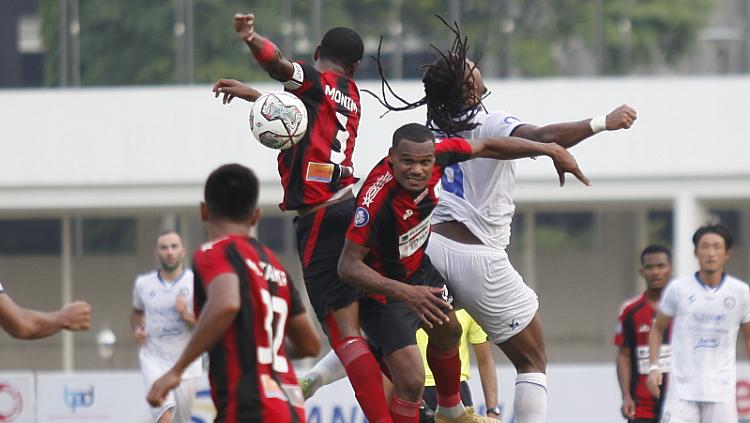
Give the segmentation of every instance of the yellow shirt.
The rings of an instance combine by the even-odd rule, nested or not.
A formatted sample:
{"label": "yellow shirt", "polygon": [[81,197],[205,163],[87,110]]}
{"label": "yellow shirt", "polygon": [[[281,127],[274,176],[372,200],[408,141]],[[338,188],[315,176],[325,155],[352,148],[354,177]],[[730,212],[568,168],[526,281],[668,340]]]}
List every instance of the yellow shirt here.
{"label": "yellow shirt", "polygon": [[[482,329],[466,311],[462,309],[457,311],[455,314],[459,321],[463,330],[459,347],[459,354],[461,362],[461,381],[469,380],[470,375],[470,361],[469,344],[480,344],[487,341],[487,335]],[[417,333],[417,341],[422,357],[425,370],[425,386],[435,386],[434,377],[427,363],[426,356],[426,351],[428,340],[428,334],[420,328]]]}

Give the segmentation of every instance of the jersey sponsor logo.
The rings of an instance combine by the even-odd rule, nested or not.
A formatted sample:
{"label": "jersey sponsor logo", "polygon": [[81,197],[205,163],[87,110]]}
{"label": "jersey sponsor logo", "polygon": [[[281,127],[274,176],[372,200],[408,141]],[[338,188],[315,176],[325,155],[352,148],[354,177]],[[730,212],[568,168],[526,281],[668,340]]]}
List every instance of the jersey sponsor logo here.
{"label": "jersey sponsor logo", "polygon": [[727,315],[722,313],[715,314],[713,313],[695,312],[692,316],[695,321],[703,323],[719,323],[724,321],[727,319]]}
{"label": "jersey sponsor logo", "polygon": [[409,217],[413,216],[413,211],[411,209],[407,209],[402,218],[403,220],[407,220]]}
{"label": "jersey sponsor logo", "polygon": [[717,349],[720,344],[720,339],[717,337],[708,337],[700,336],[694,347],[694,350],[705,349]]}
{"label": "jersey sponsor logo", "polygon": [[369,212],[363,207],[358,207],[355,212],[354,223],[356,227],[362,227],[366,225],[369,221]]}
{"label": "jersey sponsor logo", "polygon": [[427,195],[429,192],[429,188],[430,187],[426,188],[414,199],[414,204],[416,205],[420,203]]}
{"label": "jersey sponsor logo", "polygon": [[372,203],[377,195],[382,189],[385,185],[393,179],[393,175],[389,172],[387,172],[379,178],[374,184],[369,187],[363,198],[362,202],[365,207],[369,207]]}
{"label": "jersey sponsor logo", "polygon": [[335,167],[334,164],[329,163],[325,163],[309,162],[306,175],[306,181],[329,183],[332,181]]}
{"label": "jersey sponsor logo", "polygon": [[286,273],[282,270],[280,270],[268,263],[261,261],[257,263],[247,258],[245,261],[247,267],[258,276],[262,277],[270,283],[275,283],[279,286],[284,286],[288,284]]}
{"label": "jersey sponsor logo", "polygon": [[[650,366],[649,349],[649,345],[642,345],[637,347],[636,348],[636,354],[638,374],[644,375],[648,375]],[[665,373],[669,371],[671,363],[671,346],[667,344],[663,344],[660,350],[658,364],[661,372]]]}
{"label": "jersey sponsor logo", "polygon": [[329,97],[333,101],[352,113],[358,113],[358,108],[356,102],[337,88],[326,85],[325,88],[325,95]]}
{"label": "jersey sponsor logo", "polygon": [[261,387],[266,398],[273,398],[282,400],[286,401],[287,399],[286,395],[277,382],[268,375],[266,374],[260,375]]}
{"label": "jersey sponsor logo", "polygon": [[412,255],[422,247],[429,237],[430,229],[430,224],[432,213],[425,219],[414,227],[399,237],[399,250],[400,258],[408,257]]}

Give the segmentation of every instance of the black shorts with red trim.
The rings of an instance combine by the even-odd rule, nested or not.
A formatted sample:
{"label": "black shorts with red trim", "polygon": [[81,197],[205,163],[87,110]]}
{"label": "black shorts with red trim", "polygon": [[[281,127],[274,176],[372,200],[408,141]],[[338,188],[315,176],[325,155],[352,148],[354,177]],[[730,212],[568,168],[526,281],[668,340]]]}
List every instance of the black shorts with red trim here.
{"label": "black shorts with red trim", "polygon": [[[412,345],[416,345],[416,333],[421,323],[419,317],[405,304],[399,301],[388,299],[379,295],[370,295],[360,300],[360,317],[361,327],[367,335],[369,342],[376,346],[383,355],[387,355],[402,348]],[[427,255],[421,267],[407,283],[413,285],[440,287],[445,289],[442,295],[443,299],[452,304],[452,297],[449,293],[445,280],[430,262]]]}
{"label": "black shorts with red trim", "polygon": [[295,219],[295,226],[298,251],[303,271],[303,275],[309,299],[319,321],[323,323],[328,313],[345,307],[363,297],[362,292],[339,279],[337,271],[338,261],[344,246],[346,232],[353,218],[356,199],[352,198],[320,209]]}

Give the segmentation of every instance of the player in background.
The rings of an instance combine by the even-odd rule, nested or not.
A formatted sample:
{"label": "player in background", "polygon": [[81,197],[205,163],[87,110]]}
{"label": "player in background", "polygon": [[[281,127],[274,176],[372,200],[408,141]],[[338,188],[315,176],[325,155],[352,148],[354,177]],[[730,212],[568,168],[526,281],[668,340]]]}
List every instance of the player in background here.
{"label": "player in background", "polygon": [[650,336],[648,388],[655,397],[661,397],[662,373],[659,359],[664,334],[672,323],[671,364],[661,423],[725,423],[738,421],[736,393],[736,350],[739,329],[743,331],[746,352],[750,355],[750,289],[746,283],[726,273],[725,269],[733,243],[733,237],[728,228],[720,224],[707,224],[697,229],[693,236],[694,252],[700,269],[692,275],[672,281],[664,290]]}
{"label": "player in background", "polygon": [[[672,276],[671,253],[668,248],[658,245],[649,245],[641,253],[640,258],[641,264],[640,273],[647,285],[644,293],[626,302],[621,306],[614,343],[618,348],[616,363],[618,379],[622,397],[621,414],[631,423],[656,423],[661,413],[662,401],[653,397],[647,388],[648,366],[649,336],[657,311],[662,292]],[[670,355],[669,344],[669,329],[664,334],[660,363],[662,371],[668,371]]]}
{"label": "player in background", "polygon": [[[500,410],[498,406],[498,388],[495,362],[490,349],[490,344],[484,331],[465,310],[457,310],[455,315],[461,326],[462,332],[459,347],[459,356],[461,361],[460,394],[462,403],[468,408],[474,405],[471,391],[468,382],[470,377],[471,355],[469,351],[470,344],[475,354],[485,402],[487,416],[500,420]],[[429,338],[426,332],[420,328],[417,332],[417,342],[425,370],[425,386],[423,397],[427,405],[434,411],[437,407],[437,396],[434,376],[427,363],[427,347]]]}
{"label": "player in background", "polygon": [[[133,294],[133,308],[130,319],[134,339],[139,346],[139,360],[145,385],[147,391],[156,379],[170,369],[176,362],[188,342],[195,319],[193,311],[193,293],[194,279],[192,271],[184,268],[185,251],[180,235],[172,230],[166,230],[159,235],[156,242],[156,254],[160,265],[159,269],[139,275],[135,280]],[[202,361],[198,359],[189,365],[183,374],[181,383],[175,390],[170,392],[162,406],[150,409],[154,423],[167,423],[171,422],[190,423],[197,384],[197,379],[202,375]]]}
{"label": "player in background", "polygon": [[557,144],[545,144],[512,137],[475,140],[472,144],[461,138],[444,139],[436,143],[434,135],[425,125],[410,123],[395,130],[389,155],[373,168],[358,195],[357,207],[338,266],[341,279],[372,295],[360,300],[362,325],[371,342],[380,348],[394,384],[393,392],[389,406],[394,422],[413,422],[418,419],[425,377],[419,350],[416,344],[416,332],[421,323],[428,333],[427,360],[435,377],[438,407],[436,414],[436,422],[469,422],[494,420],[476,416],[472,410],[465,409],[460,398],[460,362],[458,350],[462,329],[450,307],[451,299],[444,280],[434,268],[424,251],[429,237],[431,216],[442,192],[440,182],[444,169],[452,164],[478,157],[505,159],[543,155],[552,157],[562,185],[567,171],[588,185],[573,156]]}
{"label": "player in background", "polygon": [[[390,422],[382,386],[371,382],[381,378],[379,366],[361,335],[358,300],[362,295],[357,289],[340,281],[336,269],[347,229],[354,212],[352,156],[361,114],[359,92],[353,78],[364,51],[362,40],[356,32],[347,28],[333,28],[326,33],[315,51],[313,65],[292,61],[283,56],[275,45],[255,31],[254,16],[237,14],[234,18],[235,30],[248,47],[259,65],[273,78],[284,83],[285,88],[303,101],[308,113],[308,126],[306,134],[296,145],[279,153],[278,168],[284,190],[284,200],[280,208],[297,212],[296,227],[297,246],[309,299],[333,349],[344,365],[356,398],[370,423]],[[237,96],[252,102],[260,93],[234,80],[219,80],[213,88],[216,95],[222,94],[225,103]]]}
{"label": "player in background", "polygon": [[[489,335],[490,340],[502,350],[517,370],[514,398],[513,412],[516,423],[540,423],[546,421],[547,397],[546,366],[547,361],[540,318],[537,312],[539,305],[536,293],[528,287],[510,262],[506,250],[510,242],[511,223],[515,208],[512,195],[516,177],[516,162],[512,160],[494,160],[478,159],[454,165],[446,169],[442,182],[443,193],[433,216],[433,236],[426,250],[436,268],[447,281],[459,309],[464,307]],[[578,121],[537,126],[523,121],[510,112],[503,110],[486,111],[481,99],[489,94],[478,67],[467,58],[469,48],[457,25],[450,28],[456,36],[452,46],[448,51],[437,50],[438,58],[434,63],[427,65],[423,79],[425,96],[414,104],[403,101],[404,106],[392,106],[384,99],[380,102],[391,110],[406,110],[426,105],[428,126],[440,136],[458,136],[468,139],[488,137],[515,136],[544,143],[556,143],[565,148],[570,148],[599,132],[630,128],[636,118],[635,110],[623,104],[608,114]],[[380,77],[386,82],[379,62]]]}
{"label": "player in background", "polygon": [[179,385],[186,368],[205,351],[209,351],[209,366],[212,397],[217,410],[216,422],[257,422],[280,423],[305,421],[304,404],[289,358],[318,355],[320,348],[319,339],[287,273],[270,250],[248,235],[261,216],[257,207],[259,183],[252,170],[237,164],[228,164],[220,167],[211,173],[205,184],[205,201],[201,203],[200,210],[210,241],[202,246],[194,255],[195,291],[195,305],[198,319],[188,344],[173,367],[154,383],[147,398],[152,407],[160,406],[170,391]]}
{"label": "player in background", "polygon": [[0,325],[12,338],[30,340],[44,338],[54,335],[63,330],[78,331],[89,330],[91,323],[91,307],[87,302],[76,301],[56,311],[48,312],[39,311],[22,307],[15,303],[11,297],[0,282]]}

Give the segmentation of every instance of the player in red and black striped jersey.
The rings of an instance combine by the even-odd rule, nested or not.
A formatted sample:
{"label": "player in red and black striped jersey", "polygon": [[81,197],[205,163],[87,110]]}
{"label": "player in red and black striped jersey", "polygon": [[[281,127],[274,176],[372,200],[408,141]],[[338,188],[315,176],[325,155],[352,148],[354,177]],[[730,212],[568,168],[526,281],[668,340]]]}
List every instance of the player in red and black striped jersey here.
{"label": "player in red and black striped jersey", "polygon": [[[149,403],[156,405],[162,402],[169,391],[178,385],[184,368],[205,351],[209,351],[211,393],[217,412],[216,423],[268,422],[305,422],[304,400],[289,358],[318,355],[321,344],[287,273],[269,249],[247,235],[261,216],[256,207],[259,183],[251,170],[238,164],[221,166],[208,177],[205,189],[205,202],[201,204],[201,213],[211,240],[197,251],[194,258],[195,287],[194,302],[198,319],[190,341],[172,369],[154,383],[148,396]],[[289,340],[291,348],[285,345],[285,338]]]}
{"label": "player in red and black striped jersey", "polygon": [[[299,97],[305,105],[308,113],[308,126],[305,136],[294,146],[279,153],[278,168],[284,190],[284,202],[279,206],[284,210],[297,210],[296,229],[297,245],[309,299],[337,355],[345,366],[356,397],[367,419],[373,423],[388,422],[389,418],[382,386],[370,382],[380,378],[380,369],[360,333],[358,300],[363,295],[356,288],[342,283],[338,277],[336,267],[344,242],[346,230],[354,212],[352,155],[361,113],[359,92],[352,78],[362,58],[364,47],[361,39],[355,31],[347,28],[333,28],[326,33],[315,53],[313,66],[287,60],[271,41],[255,33],[254,14],[234,16],[235,30],[248,47],[256,60],[271,77],[284,83],[286,89]],[[215,95],[223,94],[225,104],[236,96],[253,102],[260,93],[234,80],[220,80],[214,86]]]}
{"label": "player in red and black striped jersey", "polygon": [[580,180],[588,184],[571,154],[557,144],[544,144],[513,137],[469,141],[459,138],[450,138],[436,142],[433,133],[423,125],[413,123],[402,126],[395,132],[389,155],[372,170],[358,195],[355,215],[347,233],[347,238],[338,267],[340,277],[345,281],[373,295],[360,301],[362,325],[371,341],[380,348],[394,382],[393,395],[389,405],[394,422],[415,421],[418,417],[425,375],[416,341],[416,331],[421,323],[428,332],[430,341],[427,350],[427,360],[435,376],[438,405],[436,416],[438,422],[456,421],[461,422],[485,421],[464,408],[460,400],[460,360],[457,352],[462,329],[450,310],[450,297],[443,278],[434,268],[424,251],[430,234],[430,218],[439,198],[441,189],[440,181],[445,167],[463,161],[479,157],[505,160],[546,154],[552,158],[562,183],[566,172],[572,173]]}
{"label": "player in red and black striped jersey", "polygon": [[[667,247],[651,245],[642,250],[640,274],[646,282],[647,288],[643,294],[630,300],[622,305],[617,325],[614,344],[619,347],[617,359],[617,373],[623,400],[621,408],[622,415],[632,423],[656,423],[660,417],[663,399],[656,398],[648,391],[647,384],[649,369],[649,337],[663,289],[671,278],[671,252]],[[671,353],[669,347],[671,335],[669,329],[664,335],[662,349],[660,353],[660,366],[663,372],[668,372]]]}

